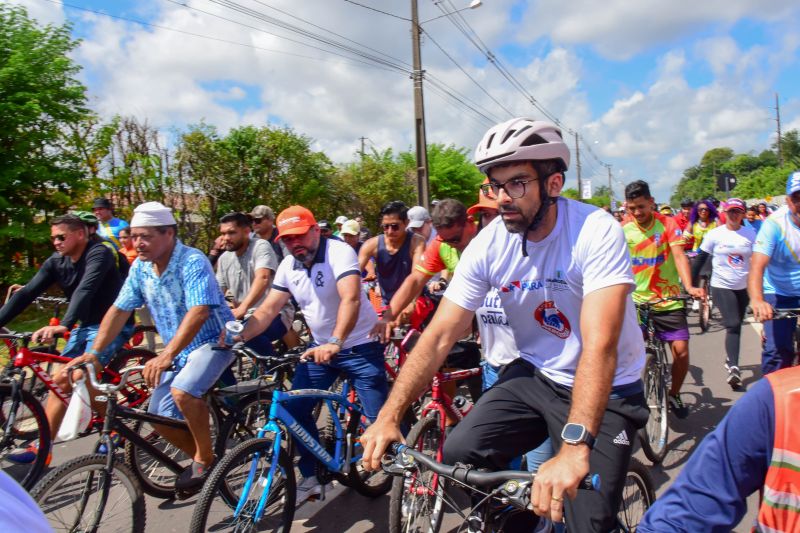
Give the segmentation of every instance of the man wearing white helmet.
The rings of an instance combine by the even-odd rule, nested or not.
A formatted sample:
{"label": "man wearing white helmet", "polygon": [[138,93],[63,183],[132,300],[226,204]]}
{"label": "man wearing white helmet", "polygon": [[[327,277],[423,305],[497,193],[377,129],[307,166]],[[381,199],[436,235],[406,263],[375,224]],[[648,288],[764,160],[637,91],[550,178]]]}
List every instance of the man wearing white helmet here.
{"label": "man wearing white helmet", "polygon": [[[424,390],[459,335],[469,324],[489,289],[496,287],[521,356],[503,369],[496,384],[484,394],[465,420],[458,424],[445,442],[444,461],[451,464],[456,461],[494,470],[506,469],[510,461],[550,437],[558,454],[538,469],[531,497],[534,511],[555,521],[565,518],[571,531],[609,531],[613,528],[634,438],[648,417],[640,376],[644,361],[644,346],[630,294],[635,287],[625,238],[619,223],[601,209],[559,197],[571,154],[558,128],[547,122],[518,118],[490,128],[476,150],[476,163],[490,181],[481,187],[496,198],[502,220],[494,220],[464,249],[459,266],[434,318],[408,358],[378,419],[362,437],[366,467],[377,468],[388,444],[401,438],[398,425],[402,411]],[[599,491],[576,491],[579,484],[588,473],[599,474],[603,483]]]}

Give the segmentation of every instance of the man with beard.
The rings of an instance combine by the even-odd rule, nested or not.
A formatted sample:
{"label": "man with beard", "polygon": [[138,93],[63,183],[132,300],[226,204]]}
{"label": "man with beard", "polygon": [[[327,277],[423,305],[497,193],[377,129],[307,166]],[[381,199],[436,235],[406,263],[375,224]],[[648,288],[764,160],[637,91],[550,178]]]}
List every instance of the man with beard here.
{"label": "man with beard", "polygon": [[[268,240],[259,238],[252,239],[249,217],[240,211],[224,215],[220,220],[220,233],[224,250],[219,259],[215,278],[224,294],[228,290],[233,297],[232,312],[237,320],[243,319],[249,310],[261,304],[270,288],[279,261],[273,247]],[[283,307],[280,313],[262,334],[251,339],[247,345],[262,355],[272,354],[272,342],[284,336],[290,326],[293,315],[293,309],[290,303]]]}
{"label": "man with beard", "polygon": [[[640,376],[644,361],[644,346],[630,294],[635,285],[622,228],[610,215],[594,207],[559,197],[571,154],[558,128],[551,123],[518,117],[489,129],[476,150],[476,163],[490,180],[482,189],[497,199],[502,222],[491,223],[468,244],[437,312],[406,361],[378,418],[362,437],[365,465],[376,470],[387,445],[402,438],[398,427],[402,412],[428,385],[462,330],[466,329],[491,288],[496,286],[521,357],[507,365],[495,383],[445,441],[444,463],[459,462],[493,470],[507,469],[509,462],[551,437],[557,454],[541,466],[534,480],[531,502],[535,513],[559,523],[565,515],[570,528],[579,531],[609,531],[614,527],[635,433],[648,418]],[[603,486],[597,491],[577,491],[577,487],[589,472],[600,474]]]}
{"label": "man with beard", "polygon": [[[279,214],[275,223],[279,232],[278,239],[286,245],[290,253],[279,266],[270,292],[249,321],[238,340],[246,341],[265,330],[292,296],[296,299],[313,335],[312,347],[303,355],[309,362],[296,367],[292,390],[310,389],[327,389],[343,371],[351,381],[363,408],[363,414],[372,421],[386,398],[388,386],[384,369],[383,346],[369,337],[378,317],[361,288],[361,274],[355,252],[346,242],[321,237],[319,227],[312,213],[302,206],[291,206]],[[298,467],[303,478],[297,486],[296,505],[324,493],[315,473],[317,462],[314,456],[302,446],[297,446],[300,458]],[[316,400],[295,400],[285,407],[312,437],[317,438],[318,431],[312,413]]]}

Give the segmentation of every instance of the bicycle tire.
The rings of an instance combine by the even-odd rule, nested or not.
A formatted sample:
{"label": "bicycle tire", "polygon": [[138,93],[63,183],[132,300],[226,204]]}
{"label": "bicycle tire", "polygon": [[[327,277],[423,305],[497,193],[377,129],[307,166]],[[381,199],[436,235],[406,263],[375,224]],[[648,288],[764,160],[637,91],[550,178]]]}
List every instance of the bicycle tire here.
{"label": "bicycle tire", "polygon": [[[274,533],[284,533],[290,530],[294,516],[296,496],[296,484],[292,462],[284,449],[280,450],[278,458],[278,470],[279,478],[273,480],[265,509],[265,514],[257,524],[249,520],[248,511],[252,512],[263,492],[260,480],[264,478],[271,465],[273,440],[269,438],[260,438],[243,442],[228,453],[214,469],[203,488],[191,518],[189,533],[203,533],[212,528],[216,531],[234,530],[238,532],[263,531],[270,531]],[[241,495],[236,491],[237,496],[233,502],[229,502],[219,496],[223,487],[236,487],[241,490],[249,478],[251,482],[247,496],[247,500],[239,517],[233,517],[233,512]]]}
{"label": "bicycle tire", "polygon": [[[162,499],[169,499],[175,496],[175,482],[179,474],[172,471],[161,463],[145,449],[128,440],[124,446],[124,460],[145,493],[151,496]],[[177,462],[189,467],[192,458],[170,443],[156,432],[151,424],[137,419],[131,426],[132,430],[144,438],[152,445],[156,447]],[[210,424],[212,443],[216,442],[221,415],[213,404],[209,404]]]}
{"label": "bicycle tire", "polygon": [[[14,426],[9,428],[10,412],[14,407],[14,400],[12,396],[12,384],[0,384],[0,417],[2,424],[0,431],[4,444],[0,452],[0,464],[3,470],[27,490],[31,489],[40,477],[46,465],[46,461],[52,444],[49,425],[43,407],[29,391],[18,388],[19,402],[16,406],[14,417],[15,421]],[[26,464],[13,463],[5,458],[9,453],[18,448],[24,447],[38,439],[39,442],[38,452],[33,462]]]}
{"label": "bicycle tire", "polygon": [[[445,480],[439,475],[435,494],[418,494],[416,486],[427,487],[431,481],[432,476],[431,472],[420,472],[410,477],[400,476],[394,477],[390,495],[389,510],[389,533],[401,533],[411,531],[422,533],[439,533],[444,515],[444,504]],[[407,445],[422,452],[431,452],[435,459],[440,446],[442,438],[437,414],[429,414],[414,425],[406,438]],[[416,524],[415,517],[421,518],[422,524]],[[417,475],[425,477],[420,480]]]}
{"label": "bicycle tire", "polygon": [[639,523],[656,498],[654,484],[651,473],[647,467],[635,457],[631,457],[622,493],[622,498],[617,518],[622,530],[628,532],[635,532]]}
{"label": "bicycle tire", "polygon": [[[699,327],[703,333],[707,332],[710,324],[711,312],[711,298],[707,295],[706,297],[700,300],[698,316],[699,314]],[[709,290],[708,281],[705,277],[701,277],[699,284],[702,289]]]}
{"label": "bicycle tire", "polygon": [[[655,464],[661,463],[667,454],[668,448],[667,444],[669,432],[668,413],[668,393],[667,388],[666,365],[659,363],[659,350],[664,351],[664,346],[660,345],[655,352],[649,346],[646,351],[646,360],[643,378],[645,399],[650,411],[647,423],[639,432],[642,449],[648,459]],[[665,356],[660,361],[666,361]]]}
{"label": "bicycle tire", "polygon": [[[104,481],[108,457],[104,454],[93,454],[76,458],[62,465],[45,476],[32,490],[31,495],[40,507],[55,531],[90,531],[144,533],[146,524],[146,510],[144,497],[141,488],[128,467],[118,462],[114,462],[110,488]],[[115,492],[107,495],[106,502],[99,516],[97,507],[103,499],[99,492],[106,490]],[[61,518],[69,515],[73,515],[68,521]],[[126,495],[130,503],[121,502]],[[74,479],[85,475],[85,479]]]}
{"label": "bicycle tire", "polygon": [[215,449],[218,457],[222,457],[226,451],[234,448],[243,442],[257,437],[258,430],[267,424],[271,399],[271,395],[262,396],[255,395],[242,399],[235,411],[228,415],[222,425],[219,436],[216,440]]}
{"label": "bicycle tire", "polygon": [[[104,370],[103,377],[104,382],[118,383],[120,376],[127,367],[143,365],[150,360],[158,356],[155,353],[143,348],[122,349],[113,357]],[[129,407],[138,407],[145,403],[150,393],[144,382],[141,372],[130,374],[125,387],[118,392],[119,404]]]}

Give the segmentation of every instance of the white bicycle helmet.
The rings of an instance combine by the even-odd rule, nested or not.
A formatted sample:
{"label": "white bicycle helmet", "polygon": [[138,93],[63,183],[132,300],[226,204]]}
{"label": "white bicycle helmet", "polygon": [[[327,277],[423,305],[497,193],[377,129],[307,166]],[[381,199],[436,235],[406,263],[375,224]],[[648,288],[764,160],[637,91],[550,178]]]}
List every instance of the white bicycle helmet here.
{"label": "white bicycle helmet", "polygon": [[494,165],[516,161],[559,159],[563,165],[562,170],[567,170],[570,162],[570,152],[563,139],[560,129],[550,122],[533,120],[528,118],[515,118],[499,124],[488,130],[478,145],[475,152],[475,162],[481,172],[487,174],[489,169]]}

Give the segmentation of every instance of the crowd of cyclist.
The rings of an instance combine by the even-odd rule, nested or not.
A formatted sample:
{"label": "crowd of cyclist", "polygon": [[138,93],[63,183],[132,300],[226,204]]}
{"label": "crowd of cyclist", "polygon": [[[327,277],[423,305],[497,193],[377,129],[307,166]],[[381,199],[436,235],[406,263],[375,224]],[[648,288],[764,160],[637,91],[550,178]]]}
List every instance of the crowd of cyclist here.
{"label": "crowd of cyclist", "polygon": [[[611,531],[633,445],[632,438],[649,416],[642,388],[644,345],[634,304],[662,299],[655,314],[656,331],[673,352],[670,406],[677,417],[689,415],[679,393],[689,367],[689,329],[684,301],[670,298],[686,293],[698,300],[707,296],[699,277],[711,263],[710,286],[726,330],[724,367],[729,385],[740,389],[739,350],[742,323],[747,305],[764,325],[763,375],[794,366],[794,320],[770,320],[774,308],[800,307],[800,172],[788,176],[786,205],[769,214],[766,204],[748,207],[740,199],[683,201],[679,212],[657,205],[646,182],[637,180],[626,187],[624,208],[610,213],[560,196],[571,155],[556,125],[518,118],[490,128],[476,150],[476,163],[485,177],[470,208],[453,199],[439,200],[431,210],[390,200],[378,215],[379,234],[371,237],[361,214],[337,217],[333,225],[301,206],[290,206],[277,215],[268,205],[226,215],[219,220],[219,235],[208,254],[182,244],[172,210],[155,201],[136,206],[129,224],[115,217],[109,199],[97,198],[91,211],[60,215],[50,221],[54,253],[30,282],[17,290],[0,312],[1,328],[55,282],[71,301],[61,325],[36,330],[34,341],[47,341],[72,329],[63,353],[75,359],[54,377],[67,392],[70,368],[88,362],[103,366],[131,333],[134,313],[154,323],[164,346],[147,364],[142,376],[152,389],[150,412],[186,420],[192,436],[157,425],[158,433],[193,459],[176,483],[176,489],[198,492],[219,458],[214,456],[204,395],[234,360],[224,341],[226,322],[244,321],[244,329],[233,339],[268,354],[277,340],[291,347],[301,342],[291,324],[299,308],[314,338],[293,378],[293,389],[327,389],[343,371],[352,382],[366,417],[373,423],[363,437],[365,467],[377,469],[386,446],[401,439],[401,416],[464,336],[473,334],[473,316],[483,354],[483,383],[483,393],[468,417],[453,428],[445,446],[445,460],[500,470],[527,453],[529,469],[537,471],[531,502],[536,514],[579,531]],[[642,528],[691,530],[691,520],[738,520],[743,514],[741,505],[715,501],[695,517],[673,511],[682,500],[670,491],[663,507],[655,506]],[[384,369],[383,344],[396,326],[428,324],[390,391]],[[322,493],[313,457],[300,446],[298,505]],[[771,417],[779,420],[792,405],[779,403],[776,396],[797,373],[781,373],[745,397],[776,393]],[[294,402],[291,414],[313,436],[317,432],[310,402]],[[759,522],[780,531],[785,509],[763,504]],[[767,427],[769,449],[798,451],[785,434]],[[600,473],[604,484],[599,491],[575,491],[588,472]],[[48,401],[47,414],[52,431],[57,431],[64,409],[62,402]],[[698,475],[696,462],[691,460],[678,484],[690,493]],[[753,471],[747,487],[763,488],[769,461]],[[447,288],[435,316],[425,292]],[[785,491],[784,478],[769,467],[768,488]],[[19,450],[5,459],[22,462],[34,460],[36,442],[31,450]],[[730,446],[743,455],[742,443],[715,437],[711,446]],[[374,285],[377,297],[371,302],[366,288]]]}

